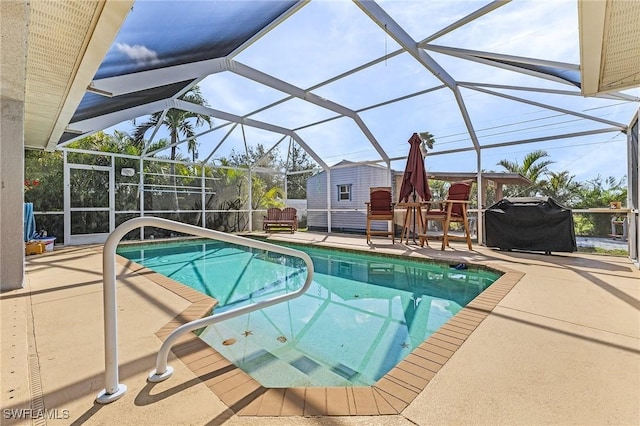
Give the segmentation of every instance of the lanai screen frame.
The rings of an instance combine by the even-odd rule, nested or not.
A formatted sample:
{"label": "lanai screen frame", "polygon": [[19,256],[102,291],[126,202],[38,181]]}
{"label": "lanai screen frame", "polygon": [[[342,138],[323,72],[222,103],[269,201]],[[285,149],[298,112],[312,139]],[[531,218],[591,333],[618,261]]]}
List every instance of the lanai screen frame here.
{"label": "lanai screen frame", "polygon": [[[106,104],[121,102],[130,108],[110,107],[92,114],[75,113],[57,147],[62,149],[70,142],[127,120],[172,108],[208,115],[225,122],[214,129],[199,133],[197,137],[221,127],[235,125],[249,126],[291,137],[309,154],[322,170],[328,171],[330,167],[298,133],[302,128],[287,128],[251,118],[255,114],[294,98],[316,105],[336,115],[322,122],[346,118],[352,121],[361,131],[379,156],[363,162],[381,163],[391,169],[391,162],[401,160],[407,157],[390,157],[360,116],[363,112],[406,100],[429,92],[448,91],[454,96],[471,142],[469,147],[431,152],[432,156],[473,151],[476,155],[476,172],[483,169],[481,151],[489,149],[613,132],[629,133],[629,125],[507,94],[503,90],[522,91],[572,96],[580,96],[579,65],[434,45],[435,40],[509,3],[498,1],[487,4],[422,40],[414,40],[378,3],[367,1],[355,2],[356,6],[401,47],[397,50],[308,88],[301,88],[239,62],[235,58],[271,30],[298,12],[308,1],[280,2],[281,14],[256,29],[255,33],[221,57],[203,59],[197,62],[175,64],[170,67],[152,68],[133,73],[101,75],[99,71],[87,92],[89,97],[103,96]],[[514,140],[490,145],[481,145],[461,92],[461,88],[526,104],[573,116],[606,126],[601,128],[529,139]],[[316,95],[313,91],[406,52],[439,80],[440,84],[424,90],[354,110],[340,104]],[[244,115],[188,103],[178,98],[212,73],[229,72],[286,94],[286,98]],[[570,89],[562,90],[456,81],[432,56],[433,52],[566,84]],[[638,98],[622,93],[613,92],[599,97],[624,101],[639,102]],[[127,97],[144,100],[127,105]],[[481,178],[478,174],[478,187],[482,186]],[[321,122],[315,122],[304,126],[311,127]],[[181,140],[177,144],[185,144],[188,140]],[[145,152],[143,158],[152,154]],[[153,142],[153,134],[148,143]]]}

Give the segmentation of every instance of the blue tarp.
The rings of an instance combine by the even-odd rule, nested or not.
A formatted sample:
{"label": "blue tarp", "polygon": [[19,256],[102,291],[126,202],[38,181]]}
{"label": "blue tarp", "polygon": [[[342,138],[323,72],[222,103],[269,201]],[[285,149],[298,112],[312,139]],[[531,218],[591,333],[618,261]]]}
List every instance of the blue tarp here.
{"label": "blue tarp", "polygon": [[34,212],[33,207],[33,203],[24,203],[24,240],[25,242],[33,238],[36,234],[36,226]]}

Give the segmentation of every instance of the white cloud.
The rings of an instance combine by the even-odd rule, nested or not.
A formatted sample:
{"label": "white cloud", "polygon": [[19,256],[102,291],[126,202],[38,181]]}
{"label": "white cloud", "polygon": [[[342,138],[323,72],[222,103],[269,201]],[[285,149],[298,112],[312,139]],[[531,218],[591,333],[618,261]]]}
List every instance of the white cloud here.
{"label": "white cloud", "polygon": [[115,46],[117,50],[124,54],[128,57],[133,60],[139,65],[157,65],[160,61],[156,52],[144,46],[140,45],[131,45],[124,43],[116,43]]}

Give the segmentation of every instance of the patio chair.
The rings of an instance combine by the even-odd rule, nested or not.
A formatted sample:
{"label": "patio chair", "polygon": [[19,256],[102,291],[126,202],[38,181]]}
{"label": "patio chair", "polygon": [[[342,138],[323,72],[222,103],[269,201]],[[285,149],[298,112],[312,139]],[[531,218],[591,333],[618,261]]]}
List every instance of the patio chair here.
{"label": "patio chair", "polygon": [[[467,183],[459,182],[451,184],[446,199],[441,201],[432,201],[428,202],[429,206],[436,205],[435,209],[429,208],[424,216],[424,233],[418,234],[420,240],[420,244],[423,248],[425,241],[428,245],[427,232],[429,221],[437,221],[441,223],[443,232],[441,250],[445,250],[445,247],[449,246],[449,240],[466,240],[469,250],[472,250],[472,246],[467,211],[471,190],[471,185]],[[465,236],[461,237],[450,234],[450,227],[451,223],[462,223],[464,228]]]}
{"label": "patio chair", "polygon": [[292,233],[297,230],[297,209],[290,207],[288,207],[282,210],[278,208],[269,208],[267,211],[267,216],[264,216],[263,225],[263,230],[267,232],[272,232],[276,230],[288,230]]}
{"label": "patio chair", "polygon": [[269,231],[271,227],[275,226],[279,222],[281,213],[281,209],[276,207],[271,207],[273,208],[268,208],[266,216],[263,216],[263,231]]}
{"label": "patio chair", "polygon": [[297,210],[292,207],[287,207],[282,210],[280,218],[283,225],[291,228],[291,232],[297,231],[298,220],[297,217]]}
{"label": "patio chair", "polygon": [[[368,245],[371,240],[371,236],[391,236],[392,242],[395,245],[395,234],[393,222],[394,220],[394,208],[395,204],[392,200],[391,187],[370,187],[370,201],[365,203],[367,207],[366,236]],[[386,231],[378,230],[372,230],[371,227],[373,221],[385,221],[390,223],[390,231],[388,227]]]}

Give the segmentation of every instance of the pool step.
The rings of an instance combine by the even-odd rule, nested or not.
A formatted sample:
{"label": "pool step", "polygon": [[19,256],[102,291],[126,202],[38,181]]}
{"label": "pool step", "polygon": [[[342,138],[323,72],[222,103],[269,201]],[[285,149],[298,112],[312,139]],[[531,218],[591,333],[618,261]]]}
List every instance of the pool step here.
{"label": "pool step", "polygon": [[[324,365],[296,348],[292,342],[286,342],[276,346],[256,340],[254,335],[246,336],[242,335],[236,336],[234,331],[222,324],[218,324],[205,330],[200,337],[228,359],[263,385],[271,387],[341,386],[361,386],[365,385],[356,371],[343,364],[333,365]],[[221,344],[221,336],[232,336],[236,338],[237,343],[227,346]],[[269,351],[261,347],[272,346]]]}

